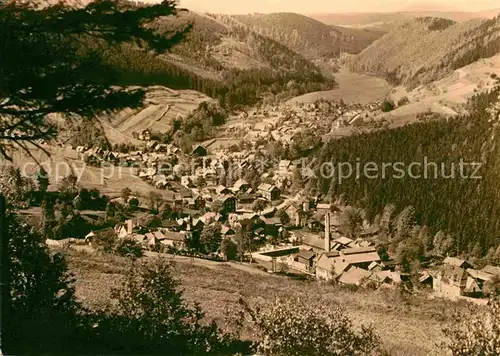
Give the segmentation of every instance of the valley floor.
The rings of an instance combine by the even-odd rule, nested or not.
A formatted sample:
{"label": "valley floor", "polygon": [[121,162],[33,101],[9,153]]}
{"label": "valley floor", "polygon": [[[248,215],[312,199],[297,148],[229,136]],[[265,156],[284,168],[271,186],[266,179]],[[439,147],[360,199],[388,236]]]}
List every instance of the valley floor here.
{"label": "valley floor", "polygon": [[[220,263],[188,258],[174,257],[176,275],[180,278],[186,300],[199,302],[209,318],[222,322],[227,315],[238,308],[238,301],[240,297],[250,302],[259,299],[270,300],[288,296],[305,298],[312,303],[340,304],[358,327],[363,324],[373,324],[383,343],[383,347],[393,355],[441,355],[446,353],[437,345],[444,340],[441,331],[455,308],[466,308],[465,304],[456,304],[442,300],[430,300],[423,296],[407,298],[403,297],[396,291],[371,291],[363,290],[353,291],[323,283],[296,281],[285,277],[269,274],[238,263]],[[86,306],[97,307],[109,302],[111,287],[118,287],[131,265],[130,260],[116,256],[91,254],[69,250],[63,250],[68,258],[71,272],[75,274],[77,296]],[[251,330],[246,330],[243,336],[251,338]]]}
{"label": "valley floor", "polygon": [[359,74],[353,73],[343,68],[340,72],[334,74],[338,87],[332,90],[315,92],[306,94],[290,99],[287,103],[293,104],[300,103],[310,104],[321,98],[331,101],[338,101],[342,100],[348,104],[360,104],[364,105],[384,100],[389,93],[390,87],[388,83],[383,78]]}

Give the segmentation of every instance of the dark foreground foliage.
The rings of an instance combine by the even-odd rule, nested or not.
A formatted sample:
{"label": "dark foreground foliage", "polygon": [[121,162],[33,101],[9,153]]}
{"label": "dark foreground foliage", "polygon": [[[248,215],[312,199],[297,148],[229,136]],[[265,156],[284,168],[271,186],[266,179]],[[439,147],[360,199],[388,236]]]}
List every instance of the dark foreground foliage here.
{"label": "dark foreground foliage", "polygon": [[6,231],[10,239],[9,250],[11,271],[10,298],[4,305],[4,317],[2,321],[3,351],[8,354],[140,354],[177,355],[182,354],[229,354],[248,351],[248,346],[234,337],[221,331],[215,323],[204,320],[205,315],[198,305],[191,305],[183,300],[178,281],[173,278],[169,262],[159,260],[148,263],[138,263],[131,272],[121,288],[113,291],[113,299],[116,303],[105,310],[93,311],[87,310],[76,301],[71,276],[67,274],[67,267],[63,256],[50,254],[40,235],[12,214],[7,217]]}

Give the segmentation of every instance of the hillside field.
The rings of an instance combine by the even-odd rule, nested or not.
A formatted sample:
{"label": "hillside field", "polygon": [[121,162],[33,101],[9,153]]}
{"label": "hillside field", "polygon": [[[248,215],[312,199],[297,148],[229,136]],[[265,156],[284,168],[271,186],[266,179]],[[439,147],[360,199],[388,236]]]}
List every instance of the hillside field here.
{"label": "hillside field", "polygon": [[291,99],[287,102],[292,104],[301,102],[307,104],[312,103],[321,98],[333,101],[338,101],[342,100],[346,103],[351,104],[359,103],[360,104],[367,104],[382,100],[389,94],[390,87],[386,80],[378,77],[353,73],[344,69],[335,74],[335,79],[338,84],[336,89],[305,94]]}
{"label": "hillside field", "polygon": [[[443,355],[443,350],[436,345],[444,340],[441,331],[455,308],[465,308],[465,304],[454,304],[448,301],[427,299],[423,296],[404,298],[396,291],[353,291],[323,283],[295,281],[289,278],[273,275],[235,263],[220,263],[179,257],[175,257],[175,273],[181,281],[186,300],[197,301],[207,313],[207,318],[223,321],[226,315],[237,308],[240,297],[250,301],[262,299],[271,301],[278,297],[287,296],[305,298],[314,303],[341,304],[356,325],[373,324],[381,338],[384,347],[392,355]],[[131,266],[130,260],[116,256],[93,254],[66,249],[62,252],[68,257],[70,270],[76,277],[76,296],[89,307],[99,307],[109,302],[111,288],[119,286],[124,275]],[[251,330],[245,330],[244,336],[251,337]]]}

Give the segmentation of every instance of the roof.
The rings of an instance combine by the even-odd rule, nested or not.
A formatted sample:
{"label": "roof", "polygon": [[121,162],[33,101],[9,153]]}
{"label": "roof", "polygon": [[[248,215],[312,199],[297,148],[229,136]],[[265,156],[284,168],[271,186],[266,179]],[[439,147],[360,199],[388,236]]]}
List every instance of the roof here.
{"label": "roof", "polygon": [[463,266],[468,263],[464,260],[459,259],[454,257],[446,257],[444,261],[442,262],[445,264],[454,266],[459,267],[463,267]]}
{"label": "roof", "polygon": [[347,245],[353,241],[352,239],[345,237],[341,237],[335,240],[333,241],[337,243],[338,243],[342,245]]}
{"label": "roof", "polygon": [[217,186],[215,191],[216,191],[217,194],[222,194],[222,192],[225,192],[223,191],[228,190],[228,188],[222,185],[218,185],[220,186]]}
{"label": "roof", "polygon": [[466,275],[466,270],[460,267],[455,266],[450,264],[446,264],[442,266],[440,270],[442,278],[445,279],[451,284],[459,285]]}
{"label": "roof", "polygon": [[316,254],[312,251],[308,250],[300,250],[298,256],[299,258],[303,258],[309,260],[313,259],[314,258]]}
{"label": "roof", "polygon": [[337,251],[331,251],[323,253],[328,257],[330,258],[332,257],[336,257],[340,256],[340,253]]}
{"label": "roof", "polygon": [[163,233],[165,241],[166,240],[177,241],[181,242],[184,241],[185,235],[182,233],[170,231],[166,231]]}
{"label": "roof", "polygon": [[432,278],[434,277],[426,271],[425,271],[420,275],[419,280],[419,282],[422,283],[426,281],[427,279]]}
{"label": "roof", "polygon": [[261,217],[261,220],[267,225],[280,225],[282,224],[280,218],[276,217],[269,218],[263,217]]}
{"label": "roof", "polygon": [[155,238],[159,240],[162,240],[166,238],[164,234],[160,231],[157,231],[153,232]]}
{"label": "roof", "polygon": [[223,225],[221,228],[221,234],[225,235],[226,234],[234,234],[234,230],[229,227]]}
{"label": "roof", "polygon": [[222,196],[218,199],[222,202],[224,202],[228,200],[229,199],[236,200],[236,197],[235,197],[231,195],[224,195]]}
{"label": "roof", "polygon": [[500,267],[498,267],[494,266],[488,265],[481,269],[481,271],[494,275],[500,276]]}
{"label": "roof", "polygon": [[258,190],[267,191],[269,192],[275,189],[279,189],[275,186],[267,183],[261,183],[263,184],[259,185]]}
{"label": "roof", "polygon": [[297,230],[299,231],[292,231],[292,232],[297,238],[297,239],[301,240],[303,244],[308,246],[315,247],[319,249],[324,249],[324,245],[325,245],[324,239],[319,236],[319,235],[303,231]]}
{"label": "roof", "polygon": [[331,270],[334,264],[334,263],[333,259],[328,257],[327,254],[322,254],[316,263],[316,267],[329,271]]}
{"label": "roof", "polygon": [[238,196],[238,199],[241,200],[254,200],[256,199],[256,195],[254,194],[249,193],[247,194],[242,194]]}
{"label": "roof", "polygon": [[484,281],[488,281],[492,279],[493,277],[493,275],[485,272],[483,271],[477,270],[470,268],[465,271],[472,277],[472,278],[477,279]]}
{"label": "roof", "polygon": [[176,221],[167,219],[166,220],[162,220],[161,226],[165,228],[170,228],[177,227],[178,225]]}
{"label": "roof", "polygon": [[376,252],[376,248],[372,246],[368,246],[366,247],[348,248],[340,251],[344,255],[351,255],[368,253],[372,252]]}
{"label": "roof", "polygon": [[317,204],[316,209],[326,210],[330,210],[331,208],[331,204],[323,203],[319,204]]}
{"label": "roof", "polygon": [[380,257],[377,252],[369,252],[367,253],[363,253],[348,255],[344,255],[337,258],[341,259],[346,263],[352,264],[365,263],[371,262],[380,261]]}
{"label": "roof", "polygon": [[372,278],[375,277],[374,279],[376,279],[381,282],[384,282],[387,278],[395,283],[400,283],[402,282],[401,278],[401,274],[397,272],[385,271],[377,271],[379,272],[375,272],[372,276]]}
{"label": "roof", "polygon": [[340,283],[347,284],[356,285],[360,285],[363,279],[369,278],[372,274],[372,272],[355,267],[351,267],[348,271],[342,273],[342,274],[338,280]]}
{"label": "roof", "polygon": [[239,189],[244,185],[248,185],[248,182],[246,180],[242,179],[238,179],[234,184],[233,187]]}
{"label": "roof", "polygon": [[287,168],[291,165],[291,161],[289,160],[281,160],[279,163],[279,167],[282,168]]}

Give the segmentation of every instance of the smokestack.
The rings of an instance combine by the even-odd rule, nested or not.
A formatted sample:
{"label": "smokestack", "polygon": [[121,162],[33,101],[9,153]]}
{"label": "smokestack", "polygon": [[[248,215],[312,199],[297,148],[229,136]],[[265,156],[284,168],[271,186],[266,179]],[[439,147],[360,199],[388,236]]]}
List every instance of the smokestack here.
{"label": "smokestack", "polygon": [[325,214],[325,252],[330,252],[331,248],[330,243],[331,243],[330,238],[330,214],[329,212]]}
{"label": "smokestack", "polygon": [[130,219],[126,221],[127,225],[127,234],[129,234],[129,235],[133,233],[133,223],[132,219]]}

